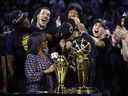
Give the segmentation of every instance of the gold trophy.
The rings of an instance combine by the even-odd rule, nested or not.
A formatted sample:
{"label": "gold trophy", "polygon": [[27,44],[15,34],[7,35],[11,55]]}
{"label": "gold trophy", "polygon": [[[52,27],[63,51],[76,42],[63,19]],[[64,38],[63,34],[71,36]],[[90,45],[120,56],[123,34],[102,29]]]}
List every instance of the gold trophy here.
{"label": "gold trophy", "polygon": [[66,57],[62,55],[58,55],[58,59],[57,57],[55,63],[56,61],[56,71],[57,75],[58,79],[57,77],[58,81],[58,85],[55,90],[55,93],[60,94],[65,94],[69,92],[68,90],[64,85],[65,78],[67,70],[68,63]]}
{"label": "gold trophy", "polygon": [[73,93],[80,94],[91,94],[96,92],[96,88],[92,87],[90,87],[89,82],[89,77],[91,74],[91,64],[90,64],[88,56],[91,51],[91,46],[89,42],[88,42],[83,38],[77,38],[77,39],[73,41],[71,50],[70,55],[75,56],[77,65],[77,71],[78,79],[79,87],[73,88]]}

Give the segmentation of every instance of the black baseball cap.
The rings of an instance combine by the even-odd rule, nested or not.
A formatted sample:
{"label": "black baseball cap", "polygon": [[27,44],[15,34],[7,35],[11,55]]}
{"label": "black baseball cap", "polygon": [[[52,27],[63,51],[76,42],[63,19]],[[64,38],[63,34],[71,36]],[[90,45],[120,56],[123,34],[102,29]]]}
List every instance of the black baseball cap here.
{"label": "black baseball cap", "polygon": [[59,28],[58,31],[60,32],[62,40],[63,39],[68,39],[72,34],[74,30],[75,24],[74,20],[72,19],[68,19],[63,23],[62,24]]}
{"label": "black baseball cap", "polygon": [[66,14],[68,14],[68,12],[72,9],[77,10],[79,14],[80,17],[82,15],[82,11],[83,11],[82,7],[79,3],[75,2],[73,2],[69,4],[67,9]]}
{"label": "black baseball cap", "polygon": [[80,11],[82,11],[82,7],[79,3],[75,2],[71,3],[70,3],[68,7],[70,9],[74,9],[75,8]]}
{"label": "black baseball cap", "polygon": [[99,19],[94,20],[94,24],[98,22],[100,22],[105,29],[107,29],[108,28],[107,23],[108,22],[104,19],[99,18]]}
{"label": "black baseball cap", "polygon": [[10,13],[9,14],[9,23],[15,26],[19,26],[20,25],[24,22],[27,17],[25,13],[24,13],[20,10],[15,10]]}
{"label": "black baseball cap", "polygon": [[128,12],[124,12],[122,15],[122,18],[126,18],[124,17],[128,16]]}

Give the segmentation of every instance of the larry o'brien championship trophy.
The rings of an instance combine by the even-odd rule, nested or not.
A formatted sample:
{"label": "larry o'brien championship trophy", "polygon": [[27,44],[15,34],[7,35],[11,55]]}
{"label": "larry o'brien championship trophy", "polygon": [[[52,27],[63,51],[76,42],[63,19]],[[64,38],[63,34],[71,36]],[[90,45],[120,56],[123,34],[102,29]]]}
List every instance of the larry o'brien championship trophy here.
{"label": "larry o'brien championship trophy", "polygon": [[76,58],[77,69],[78,81],[79,85],[77,86],[79,87],[73,88],[73,93],[78,94],[91,94],[96,92],[97,91],[96,88],[92,87],[87,83],[89,83],[89,79],[91,74],[91,67],[88,56],[91,51],[91,46],[89,42],[88,42],[83,38],[78,38],[74,40],[72,44],[72,49],[71,47],[70,55]]}
{"label": "larry o'brien championship trophy", "polygon": [[68,66],[68,62],[66,57],[62,55],[58,55],[57,58],[54,59],[54,61],[56,64],[56,69],[57,77],[58,81],[57,79],[58,83],[58,85],[55,90],[55,93],[60,94],[65,94],[69,93],[69,91],[64,85],[64,83],[67,71]]}

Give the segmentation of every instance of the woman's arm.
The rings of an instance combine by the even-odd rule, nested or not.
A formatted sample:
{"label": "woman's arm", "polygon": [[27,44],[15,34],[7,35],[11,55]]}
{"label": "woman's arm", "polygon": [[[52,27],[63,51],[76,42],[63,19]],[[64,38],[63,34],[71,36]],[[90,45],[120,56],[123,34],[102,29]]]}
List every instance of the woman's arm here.
{"label": "woman's arm", "polygon": [[44,70],[44,74],[48,74],[54,72],[56,68],[56,66],[55,68],[56,64],[52,64],[48,69]]}

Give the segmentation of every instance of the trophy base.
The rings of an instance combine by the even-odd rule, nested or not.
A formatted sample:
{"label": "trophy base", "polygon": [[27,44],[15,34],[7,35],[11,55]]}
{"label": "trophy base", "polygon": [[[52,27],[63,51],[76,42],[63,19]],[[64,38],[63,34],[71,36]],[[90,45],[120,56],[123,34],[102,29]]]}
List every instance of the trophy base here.
{"label": "trophy base", "polygon": [[68,89],[64,86],[58,86],[55,91],[54,93],[61,94],[66,94],[70,92],[69,89]]}
{"label": "trophy base", "polygon": [[97,92],[97,88],[93,87],[75,87],[77,88],[73,88],[73,93],[76,94],[93,94]]}

